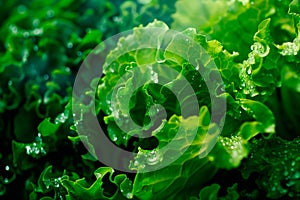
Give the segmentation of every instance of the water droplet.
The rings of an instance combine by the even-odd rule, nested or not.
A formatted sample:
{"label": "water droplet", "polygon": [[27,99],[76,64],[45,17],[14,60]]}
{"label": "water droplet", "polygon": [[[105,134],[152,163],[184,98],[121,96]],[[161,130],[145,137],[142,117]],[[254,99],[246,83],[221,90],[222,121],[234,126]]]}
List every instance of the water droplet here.
{"label": "water droplet", "polygon": [[80,56],[78,57],[82,56],[82,52],[81,51],[77,51],[77,56]]}
{"label": "water droplet", "polygon": [[111,137],[112,141],[116,142],[118,140],[118,136],[117,138],[116,134],[113,133]]}
{"label": "water droplet", "polygon": [[32,23],[34,27],[35,26],[38,26],[40,24],[40,20],[38,19],[34,19]]}
{"label": "water droplet", "polygon": [[132,199],[133,198],[133,194],[130,192],[125,195],[127,197],[125,198]]}
{"label": "water droplet", "polygon": [[47,16],[50,18],[54,16],[54,14],[55,14],[53,10],[48,10],[47,12]]}
{"label": "water droplet", "polygon": [[67,48],[72,48],[73,47],[73,43],[72,42],[68,42],[67,44]]}
{"label": "water droplet", "polygon": [[16,34],[18,32],[18,28],[14,25],[10,25],[9,28],[12,32],[14,34]]}
{"label": "water droplet", "polygon": [[247,74],[250,75],[252,72],[252,68],[249,66],[247,70]]}
{"label": "water droplet", "polygon": [[118,24],[123,24],[124,22],[122,17],[116,16],[114,18],[113,16],[113,21]]}
{"label": "water droplet", "polygon": [[38,45],[34,45],[33,49],[34,51],[38,51],[39,48]]}
{"label": "water droplet", "polygon": [[41,35],[43,33],[43,29],[42,28],[38,28],[33,30],[33,34],[37,36]]}
{"label": "water droplet", "polygon": [[44,74],[43,78],[46,82],[49,78],[49,75],[48,74]]}
{"label": "water droplet", "polygon": [[21,6],[18,6],[17,10],[20,14],[25,13],[27,9],[24,5],[19,5]]}
{"label": "water droplet", "polygon": [[43,181],[46,187],[46,189],[49,189],[51,185],[51,180],[49,179],[44,179]]}
{"label": "water droplet", "polygon": [[23,34],[23,36],[24,38],[28,38],[29,36],[29,32],[25,31]]}
{"label": "water droplet", "polygon": [[71,71],[69,67],[65,67],[65,71],[68,72],[70,72]]}

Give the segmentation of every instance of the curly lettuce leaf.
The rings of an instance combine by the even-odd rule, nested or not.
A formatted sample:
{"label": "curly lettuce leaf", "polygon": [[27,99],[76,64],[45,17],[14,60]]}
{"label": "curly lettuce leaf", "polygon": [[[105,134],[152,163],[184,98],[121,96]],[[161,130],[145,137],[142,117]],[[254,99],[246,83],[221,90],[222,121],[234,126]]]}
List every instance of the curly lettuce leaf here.
{"label": "curly lettuce leaf", "polygon": [[[194,188],[204,183],[212,177],[216,173],[217,169],[213,164],[213,160],[209,156],[201,159],[199,157],[202,144],[209,128],[214,130],[218,133],[218,129],[216,125],[211,125],[212,127],[208,127],[207,120],[209,118],[209,114],[207,108],[203,107],[200,114],[200,120],[195,117],[190,117],[186,119],[177,116],[173,116],[165,125],[162,130],[157,132],[155,135],[158,139],[159,143],[158,147],[153,150],[144,150],[140,149],[136,158],[131,164],[132,169],[137,169],[137,175],[136,175],[133,187],[133,195],[142,199],[152,199],[158,197],[186,198],[190,195]],[[183,145],[171,147],[165,154],[161,155],[161,149],[170,142],[171,142],[179,127],[183,128],[185,132],[185,137],[181,138],[177,138],[177,143]],[[177,155],[181,155],[180,158],[164,168],[152,172],[140,173],[145,169],[158,166],[166,160],[168,159],[169,155]],[[186,147],[184,144],[185,143],[190,143],[191,137],[190,135],[196,127],[197,130],[197,134],[191,145]],[[187,149],[182,155],[182,153],[187,148]],[[202,118],[205,121],[201,121]]]}
{"label": "curly lettuce leaf", "polygon": [[240,196],[237,190],[237,184],[232,185],[232,186],[227,188],[227,194],[224,196],[222,196],[218,195],[220,188],[221,188],[219,184],[213,184],[202,188],[199,193],[199,198],[193,197],[190,198],[190,200],[228,200],[237,200],[241,197]]}
{"label": "curly lettuce leaf", "polygon": [[[229,121],[225,125],[222,135],[217,138],[216,145],[205,158],[199,156],[207,154],[205,147],[214,141],[215,137],[204,138],[208,129],[215,131],[211,136],[221,134],[216,124],[209,125],[210,114],[209,110],[210,102],[197,96],[201,106],[199,117],[202,121],[198,122],[196,116],[190,116],[184,117],[179,115],[180,113],[175,111],[171,112],[167,110],[168,118],[162,121],[161,125],[150,133],[158,140],[157,146],[153,146],[149,149],[143,149],[142,142],[138,140],[134,149],[138,152],[130,167],[138,172],[133,185],[133,196],[144,199],[152,199],[158,196],[163,198],[168,197],[178,197],[185,198],[191,195],[185,191],[193,191],[195,187],[203,184],[213,176],[218,169],[230,169],[238,167],[243,159],[249,154],[248,141],[258,134],[264,133],[266,137],[270,137],[275,131],[275,120],[272,112],[263,103],[255,100],[260,98],[265,99],[264,94],[259,94],[252,96],[240,86],[245,77],[237,76],[234,72],[240,74],[244,72],[246,64],[235,63],[236,54],[229,54],[218,41],[207,41],[206,38],[189,29],[182,33],[187,34],[206,49],[211,56],[211,60],[204,63],[214,60],[219,68],[226,85],[225,90],[221,86],[213,92],[228,100],[228,108]],[[140,64],[162,62],[162,60],[157,58],[158,53],[166,63],[180,72],[192,83],[197,94],[201,94],[205,88],[196,88],[202,79],[193,79],[193,68],[183,59],[177,55],[172,55],[172,48],[180,49],[181,43],[174,41],[168,44],[165,52],[159,52],[156,48],[136,51],[120,54],[130,48],[128,45],[137,45],[133,38],[139,36],[139,28],[136,28],[134,34],[125,38],[121,39],[118,47],[110,53],[108,60],[116,60],[109,65],[105,65],[104,70],[105,75],[100,82],[97,93],[99,100],[98,109],[105,113],[104,121],[108,127],[108,137],[118,145],[127,145],[131,134],[121,130],[114,121],[119,111],[127,113],[127,108],[124,104],[124,94],[129,93],[129,88],[143,81],[130,72],[125,82],[117,86],[116,100],[119,110],[111,106],[110,99],[113,93],[113,88],[121,76],[133,69],[142,70],[144,68],[138,68]],[[165,106],[176,101],[166,101],[171,93],[162,87],[156,87],[150,84],[146,84],[139,88],[130,101],[129,106],[132,111],[130,117],[140,119],[139,123],[147,128],[150,122],[146,119],[152,115],[159,115],[159,111],[152,113],[151,106],[157,102]],[[178,145],[169,149],[172,155],[177,155],[187,149],[179,158],[168,166],[157,171],[142,173],[149,168],[156,168],[166,161],[168,156],[164,156],[162,149],[171,142],[181,125],[187,137],[176,138]],[[268,42],[267,46],[272,43],[269,37],[269,19],[262,22],[253,38],[257,42]],[[162,76],[166,73],[162,70],[155,73],[144,72],[144,76],[149,80],[155,80],[155,74],[159,72]],[[269,52],[254,52],[264,54],[263,56],[255,54],[258,64],[264,61]],[[148,26],[168,28],[163,22],[156,21]],[[272,63],[258,67],[257,73],[265,68],[275,68]],[[268,82],[263,86],[268,89],[268,95],[272,94],[276,86],[269,88]],[[189,135],[198,126],[196,137],[193,141]],[[134,126],[129,126],[129,130],[138,135],[140,132],[135,130]],[[263,87],[256,82],[252,80],[251,84]],[[156,38],[152,37],[153,43],[157,42]],[[126,117],[121,122],[126,125]],[[185,50],[184,55],[190,53]],[[173,80],[170,84],[176,84]],[[191,142],[191,146],[186,146]]]}
{"label": "curly lettuce leaf", "polygon": [[67,177],[60,182],[66,189],[69,195],[66,195],[66,199],[72,200],[73,199],[94,199],[92,200],[101,199],[131,199],[132,197],[131,190],[132,186],[132,182],[123,174],[119,174],[113,177],[114,172],[112,168],[108,167],[102,167],[95,170],[94,174],[97,180],[90,185],[84,178],[73,181],[68,179]]}
{"label": "curly lettuce leaf", "polygon": [[[251,46],[252,42],[252,37],[261,21],[267,18],[271,17],[273,21],[273,27],[272,31],[277,31],[276,35],[276,40],[281,41],[290,38],[289,33],[292,29],[293,24],[292,20],[287,18],[283,19],[283,16],[286,15],[289,3],[288,1],[283,2],[275,0],[265,1],[261,0],[247,1],[228,1],[224,0],[220,1],[215,1],[211,0],[207,1],[187,1],[183,0],[176,3],[177,12],[173,15],[174,21],[171,27],[175,29],[188,26],[197,28],[202,33],[208,35],[208,39],[216,39],[221,42],[226,49],[230,51],[234,51],[239,53],[238,60],[246,59],[249,52],[247,48]],[[279,30],[282,34],[277,34]]]}

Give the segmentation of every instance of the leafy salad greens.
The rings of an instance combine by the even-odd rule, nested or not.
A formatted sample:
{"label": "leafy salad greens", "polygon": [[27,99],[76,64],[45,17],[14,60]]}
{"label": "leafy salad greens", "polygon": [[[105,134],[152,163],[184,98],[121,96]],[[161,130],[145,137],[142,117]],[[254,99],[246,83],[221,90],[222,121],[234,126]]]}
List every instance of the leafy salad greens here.
{"label": "leafy salad greens", "polygon": [[[0,1],[0,129],[1,133],[0,158],[0,199],[96,199],[222,199],[300,199],[300,157],[299,153],[300,135],[299,115],[300,87],[299,53],[300,47],[300,1],[264,0],[185,0],[169,1],[163,0],[113,1],[79,0],[47,1],[33,0],[22,2],[14,0],[8,2]],[[96,151],[88,135],[84,136],[78,133],[78,128],[83,122],[74,118],[72,111],[72,87],[81,64],[98,44],[118,33],[133,28],[131,36],[121,38],[118,46],[108,54],[107,59],[115,61],[103,66],[103,75],[97,84],[96,96],[82,99],[82,103],[76,106],[83,111],[91,106],[90,102],[95,100],[95,114],[107,137],[117,147],[136,153],[128,167],[137,173],[122,172],[99,162],[91,152]],[[171,51],[176,49],[188,57],[194,55],[193,49],[189,50],[179,40],[166,40],[164,49],[142,49],[143,44],[137,42],[145,27],[151,27],[179,31],[205,50],[209,56],[201,63],[207,71],[206,77],[201,76],[194,65]],[[142,70],[140,64],[162,64],[175,70],[176,76],[160,66],[151,69],[143,78],[151,81],[136,89],[129,100],[128,111],[131,119],[146,130],[141,132],[131,125],[125,126],[129,133],[120,128],[116,119],[125,108],[123,95],[129,93],[128,88],[144,80],[131,74],[125,82],[118,86],[121,77],[132,70]],[[177,78],[157,85],[158,74],[160,79],[183,76],[195,92],[199,113],[187,116],[181,110],[194,109],[189,104],[189,95],[185,100],[188,104],[183,108],[171,89],[183,87],[178,93],[184,93],[186,85],[176,85]],[[226,101],[226,114],[223,128],[211,119],[212,104],[210,93]],[[145,168],[156,165],[168,158],[160,151],[175,138],[180,145],[169,150],[181,156],[164,168],[144,173]],[[203,152],[201,147],[213,141],[214,137],[204,139],[207,130],[213,130],[218,137],[215,145],[211,151]],[[213,82],[217,72],[224,80],[212,91],[208,90],[207,81]],[[132,43],[142,48],[123,53]],[[152,121],[153,116],[162,116],[163,121]],[[184,137],[175,137],[179,129],[183,131]],[[196,136],[190,140],[191,132],[196,132]],[[211,68],[211,63],[215,63],[216,68]],[[145,133],[151,137],[142,138]],[[126,124],[126,118],[121,120]],[[153,108],[157,104],[162,106]]]}

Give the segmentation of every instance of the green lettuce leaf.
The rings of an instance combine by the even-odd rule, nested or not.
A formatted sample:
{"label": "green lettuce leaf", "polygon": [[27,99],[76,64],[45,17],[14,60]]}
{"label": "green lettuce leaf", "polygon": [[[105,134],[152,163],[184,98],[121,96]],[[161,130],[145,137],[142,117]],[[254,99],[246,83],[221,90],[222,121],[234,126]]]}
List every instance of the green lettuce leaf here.
{"label": "green lettuce leaf", "polygon": [[71,200],[74,199],[94,199],[92,200],[101,199],[131,199],[132,197],[131,190],[132,186],[132,182],[123,174],[119,174],[113,177],[114,172],[112,168],[108,167],[103,167],[98,169],[93,173],[96,177],[96,181],[92,185],[88,184],[84,178],[73,181],[66,178],[61,181],[62,185],[67,189],[68,194],[65,198]]}

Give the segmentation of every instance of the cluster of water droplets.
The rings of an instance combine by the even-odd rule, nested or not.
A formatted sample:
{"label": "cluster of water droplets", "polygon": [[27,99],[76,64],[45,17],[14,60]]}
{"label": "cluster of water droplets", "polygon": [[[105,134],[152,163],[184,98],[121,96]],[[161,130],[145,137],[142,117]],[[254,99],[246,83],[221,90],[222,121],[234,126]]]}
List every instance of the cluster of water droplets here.
{"label": "cluster of water droplets", "polygon": [[32,157],[37,159],[46,155],[47,153],[45,149],[45,145],[42,140],[41,134],[39,132],[38,135],[35,140],[36,141],[32,143],[25,146],[26,154],[31,156]]}
{"label": "cluster of water droplets", "polygon": [[[274,156],[274,158],[282,160],[281,161],[282,166],[284,166],[284,170],[283,175],[285,176],[286,186],[289,187],[296,187],[296,186],[298,183],[300,178],[300,174],[299,170],[300,166],[300,158],[295,158],[295,154],[296,156],[298,154],[298,150],[297,146],[296,147],[288,144],[286,144],[285,147],[286,150],[281,151],[274,153],[276,152],[272,152]],[[292,191],[291,193],[290,191],[289,196],[293,197],[295,195]],[[296,146],[300,144],[299,139],[296,143]]]}
{"label": "cluster of water droplets", "polygon": [[241,81],[240,88],[243,92],[244,94],[249,95],[249,94],[253,97],[259,94],[259,92],[257,92],[256,87],[252,79],[252,66],[256,64],[257,59],[261,60],[262,59],[268,55],[270,51],[270,47],[266,44],[260,42],[256,42],[250,47],[251,51],[248,55],[248,59],[243,62],[239,76]]}
{"label": "cluster of water droplets", "polygon": [[133,194],[130,192],[129,192],[125,194],[126,198],[128,199],[132,199],[133,198]]}
{"label": "cluster of water droplets", "polygon": [[158,83],[158,74],[153,70],[152,66],[149,66],[149,68],[151,75],[151,79],[154,83]]}
{"label": "cluster of water droplets", "polygon": [[61,182],[62,178],[60,177],[56,177],[58,178],[50,178],[43,180],[45,186],[48,191],[49,189],[53,188],[55,192],[55,198],[53,199],[58,199],[62,200],[65,199],[66,191],[65,191],[63,186],[62,188]]}
{"label": "cluster of water droplets", "polygon": [[50,187],[58,188],[60,186],[61,182],[61,177],[57,177],[59,178],[52,178],[46,179],[43,181],[46,187],[46,189],[50,189]]}
{"label": "cluster of water droplets", "polygon": [[222,137],[220,136],[219,142],[220,142],[223,147],[224,145],[224,147],[229,154],[231,154],[230,162],[235,163],[237,164],[244,156],[244,147],[242,142],[242,138],[240,136]]}
{"label": "cluster of water droplets", "polygon": [[298,37],[294,39],[293,42],[286,42],[281,45],[280,45],[279,49],[281,49],[281,50],[280,54],[284,56],[295,56],[297,55],[299,50],[300,50],[300,37],[299,39]]}
{"label": "cluster of water droplets", "polygon": [[69,114],[69,110],[66,109],[65,112],[61,113],[55,118],[54,123],[57,124],[61,123],[65,123],[68,118]]}
{"label": "cluster of water droplets", "polygon": [[15,181],[16,175],[16,174],[13,169],[10,165],[5,165],[2,167],[1,165],[0,181],[0,192],[1,194],[1,189],[5,189],[5,186],[1,187],[2,182],[4,184],[10,184],[14,179]]}
{"label": "cluster of water droplets", "polygon": [[[8,27],[13,36],[14,35],[18,37],[23,37],[21,38],[27,39],[31,37],[39,37],[43,35],[44,31],[44,29],[40,27],[38,27],[40,24],[40,20],[38,19],[33,19],[32,22],[33,27],[35,27],[31,30],[28,30],[20,28],[14,24],[12,24]],[[27,62],[29,55],[29,50],[25,48],[24,50],[23,48],[22,62]],[[17,10],[18,10],[19,13],[24,13],[28,10],[27,9],[24,5],[20,5]],[[33,48],[34,51],[38,51],[39,48],[38,45],[34,45]],[[7,47],[12,49],[15,47],[10,46],[9,42]]]}
{"label": "cluster of water droplets", "polygon": [[[300,176],[300,159],[297,155],[299,154],[298,146],[300,145],[300,140],[289,141],[285,141],[284,146],[281,140],[274,141],[275,150],[266,148],[268,152],[264,155],[259,152],[251,152],[249,158],[255,160],[260,159],[262,156],[267,162],[266,164],[274,168],[269,170],[268,178],[264,178],[262,181],[262,185],[276,195],[279,193],[283,195],[287,194],[290,197],[296,197],[296,194],[292,188],[295,188],[299,182]],[[252,140],[254,145],[260,144],[259,140]],[[252,160],[249,161],[252,162]]]}
{"label": "cluster of water droplets", "polygon": [[14,169],[11,164],[8,163],[7,160],[3,159],[3,157],[1,153],[0,154],[0,196],[4,194],[5,194],[6,190],[6,186],[5,185],[9,184],[15,180],[16,178],[16,173]]}
{"label": "cluster of water droplets", "polygon": [[[44,29],[43,28],[39,28],[37,27],[32,30],[26,30],[20,29],[15,25],[13,24],[9,26],[9,30],[10,30],[12,34],[17,35],[23,36],[23,38],[29,38],[31,36],[40,36],[44,33]],[[33,21],[33,24],[37,23],[35,22],[37,21]]]}
{"label": "cluster of water droplets", "polygon": [[132,168],[133,169],[142,170],[148,166],[153,166],[158,164],[162,162],[163,158],[163,156],[161,152],[157,149],[149,150],[145,150],[139,149],[139,152],[133,163]]}

